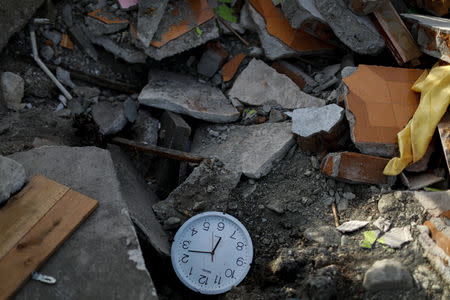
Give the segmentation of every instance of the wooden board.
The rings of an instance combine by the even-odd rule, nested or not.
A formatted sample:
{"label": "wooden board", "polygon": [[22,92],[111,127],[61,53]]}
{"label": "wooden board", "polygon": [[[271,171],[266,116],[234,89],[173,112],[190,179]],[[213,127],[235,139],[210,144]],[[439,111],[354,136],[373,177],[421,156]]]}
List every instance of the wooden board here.
{"label": "wooden board", "polygon": [[0,211],[0,259],[5,256],[10,249],[28,232],[70,188],[38,175],[33,178],[28,185],[23,188],[18,194],[8,200],[8,202]]}
{"label": "wooden board", "polygon": [[[63,194],[41,219],[37,221],[31,229],[24,235],[20,239],[8,252],[0,261],[0,299],[8,299],[27,281],[32,271],[38,269],[49,257],[70,235],[89,215],[98,205],[97,201],[72,190],[69,190]],[[41,189],[50,186],[55,189],[65,187],[41,176],[37,179],[42,183],[47,181],[47,185],[35,185],[33,189]],[[2,213],[1,219],[9,217],[6,213]],[[35,198],[36,203],[43,199]],[[16,198],[16,201],[21,201],[21,198]],[[36,191],[32,191],[35,193],[40,194]]]}

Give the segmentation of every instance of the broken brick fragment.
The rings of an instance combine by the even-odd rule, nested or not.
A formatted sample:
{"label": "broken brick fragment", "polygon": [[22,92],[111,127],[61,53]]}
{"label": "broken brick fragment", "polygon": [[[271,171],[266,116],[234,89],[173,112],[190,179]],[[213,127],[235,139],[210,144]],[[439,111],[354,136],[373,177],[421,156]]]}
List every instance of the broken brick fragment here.
{"label": "broken brick fragment", "polygon": [[395,178],[383,175],[383,170],[389,160],[384,158],[368,155],[352,152],[340,152],[336,153],[331,153],[324,157],[321,164],[320,169],[322,173],[337,180],[341,180],[352,183],[387,184],[392,185]]}

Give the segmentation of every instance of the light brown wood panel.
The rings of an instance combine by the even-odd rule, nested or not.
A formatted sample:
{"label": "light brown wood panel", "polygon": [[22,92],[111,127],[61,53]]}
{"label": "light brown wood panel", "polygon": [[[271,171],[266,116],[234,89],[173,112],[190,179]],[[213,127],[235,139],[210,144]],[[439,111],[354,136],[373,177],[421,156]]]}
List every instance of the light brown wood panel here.
{"label": "light brown wood panel", "polygon": [[6,255],[17,243],[48,211],[70,188],[37,174],[17,195],[9,199],[7,204],[0,210],[0,259]]}
{"label": "light brown wood panel", "polygon": [[72,190],[69,190],[48,212],[15,246],[7,255],[0,260],[0,299],[8,299],[29,279],[31,272],[39,268],[48,258],[70,235],[89,215],[98,205],[97,201]]}

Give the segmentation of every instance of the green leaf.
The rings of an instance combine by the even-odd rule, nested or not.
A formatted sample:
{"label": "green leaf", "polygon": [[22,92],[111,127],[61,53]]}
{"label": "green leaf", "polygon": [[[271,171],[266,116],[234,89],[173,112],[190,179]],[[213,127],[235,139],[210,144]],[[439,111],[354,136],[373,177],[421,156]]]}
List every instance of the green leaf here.
{"label": "green leaf", "polygon": [[201,29],[198,27],[194,28],[196,29],[196,32],[199,38],[201,37],[203,33]]}
{"label": "green leaf", "polygon": [[219,7],[218,11],[218,15],[224,19],[225,20],[233,23],[237,23],[237,17],[233,15],[234,9],[224,4],[221,4]]}
{"label": "green leaf", "polygon": [[371,230],[372,231],[365,231],[364,234],[364,241],[362,242],[361,247],[369,249],[372,249],[373,245],[375,242],[377,238],[377,233],[376,235],[375,231]]}

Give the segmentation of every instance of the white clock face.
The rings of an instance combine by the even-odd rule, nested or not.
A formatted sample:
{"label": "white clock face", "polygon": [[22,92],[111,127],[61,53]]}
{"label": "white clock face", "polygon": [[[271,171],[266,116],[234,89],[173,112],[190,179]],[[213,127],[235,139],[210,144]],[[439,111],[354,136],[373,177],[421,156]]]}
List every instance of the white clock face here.
{"label": "white clock face", "polygon": [[224,293],[240,283],[248,273],[253,256],[253,248],[251,239],[245,227],[235,218],[222,212],[206,212],[197,215],[186,221],[176,233],[171,250],[172,265],[178,277],[186,286],[195,291],[204,294],[217,294]]}

